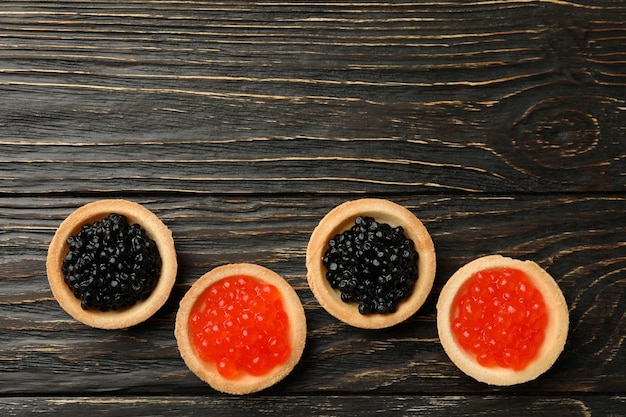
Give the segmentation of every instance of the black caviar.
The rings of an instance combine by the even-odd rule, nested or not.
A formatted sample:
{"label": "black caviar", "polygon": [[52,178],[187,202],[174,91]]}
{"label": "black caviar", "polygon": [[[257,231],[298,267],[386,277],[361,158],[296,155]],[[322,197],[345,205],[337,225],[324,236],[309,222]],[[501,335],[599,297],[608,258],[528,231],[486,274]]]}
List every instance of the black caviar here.
{"label": "black caviar", "polygon": [[62,263],[62,271],[65,275],[65,281],[77,298],[81,300],[82,309],[116,310],[134,305],[137,301],[147,298],[154,288],[160,275],[161,259],[156,244],[138,224],[129,225],[125,216],[111,213],[108,217],[89,225],[83,225],[80,231],[66,240],[70,250]]}
{"label": "black caviar", "polygon": [[342,302],[359,302],[358,310],[361,314],[378,313],[392,313],[396,311],[398,303],[410,296],[417,278],[417,265],[418,255],[414,247],[414,242],[405,236],[402,226],[392,227],[385,223],[379,223],[374,218],[358,216],[351,229],[337,235],[328,242],[328,248],[323,257],[322,261],[327,270],[326,277],[332,287],[340,290]]}

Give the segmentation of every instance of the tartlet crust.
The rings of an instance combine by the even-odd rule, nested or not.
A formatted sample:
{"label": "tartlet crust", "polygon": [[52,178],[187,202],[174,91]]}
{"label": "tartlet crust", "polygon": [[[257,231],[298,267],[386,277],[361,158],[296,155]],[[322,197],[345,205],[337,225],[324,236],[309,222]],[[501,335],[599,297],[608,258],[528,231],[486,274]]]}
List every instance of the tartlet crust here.
{"label": "tartlet crust", "polygon": [[[448,281],[442,289],[437,305],[437,328],[441,343],[445,351],[458,368],[468,375],[479,381],[492,385],[505,386],[518,384],[534,380],[550,368],[563,350],[567,338],[569,323],[569,316],[566,301],[557,283],[547,272],[534,262],[514,259],[497,255],[490,255],[473,260],[459,269]],[[501,267],[508,267],[518,269],[526,273],[533,284],[543,295],[548,313],[548,324],[546,325],[544,342],[539,350],[536,358],[531,361],[525,369],[518,371],[506,368],[494,367],[483,367],[476,361],[474,356],[466,351],[458,344],[451,328],[451,322],[454,318],[453,304],[457,294],[468,280],[477,272],[484,270]]]}
{"label": "tartlet crust", "polygon": [[[311,290],[322,307],[335,318],[355,327],[367,329],[378,329],[393,326],[412,316],[424,303],[432,289],[436,270],[436,256],[432,239],[422,222],[403,206],[384,199],[367,198],[346,202],[332,209],[320,222],[311,235],[306,254],[307,279]],[[402,226],[406,237],[412,239],[419,256],[418,263],[418,277],[410,297],[402,301],[394,313],[384,314],[376,313],[363,315],[358,312],[358,303],[344,303],[340,297],[340,291],[331,287],[325,276],[326,272],[322,259],[328,245],[328,241],[336,235],[350,229],[358,216],[369,216],[382,223],[386,223],[393,227]]]}
{"label": "tartlet crust", "polygon": [[[305,346],[307,329],[304,309],[297,294],[287,281],[273,271],[260,265],[244,263],[222,265],[208,272],[196,281],[182,299],[176,318],[175,333],[179,351],[188,368],[198,377],[218,391],[230,394],[241,395],[260,391],[276,384],[288,375],[300,360]],[[192,311],[200,306],[198,300],[204,291],[214,283],[226,278],[239,275],[246,275],[262,282],[274,285],[282,295],[283,307],[289,318],[289,339],[292,350],[290,356],[286,362],[274,368],[264,375],[260,376],[254,376],[246,374],[236,379],[228,379],[221,376],[216,369],[215,364],[206,362],[200,359],[196,353],[190,334],[188,323]]]}
{"label": "tartlet crust", "polygon": [[[146,320],[159,310],[167,300],[174,285],[177,273],[177,258],[172,233],[158,217],[148,209],[137,203],[120,199],[100,200],[82,206],[69,215],[59,226],[49,246],[46,264],[47,274],[50,287],[54,296],[62,308],[75,319],[85,324],[96,328],[107,329],[118,329],[130,327]],[[161,259],[161,268],[159,280],[149,297],[126,309],[102,312],[98,310],[91,309],[87,310],[82,309],[80,300],[76,298],[64,280],[65,277],[61,269],[63,261],[69,250],[66,240],[80,231],[84,224],[91,224],[106,217],[113,212],[125,216],[130,224],[138,223],[155,242],[158,248]]]}

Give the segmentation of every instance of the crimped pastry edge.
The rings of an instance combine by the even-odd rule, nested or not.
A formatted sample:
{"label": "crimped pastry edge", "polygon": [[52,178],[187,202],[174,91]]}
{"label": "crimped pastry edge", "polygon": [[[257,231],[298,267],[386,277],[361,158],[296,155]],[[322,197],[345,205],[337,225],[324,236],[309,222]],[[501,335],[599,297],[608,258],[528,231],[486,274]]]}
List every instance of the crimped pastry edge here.
{"label": "crimped pastry edge", "polygon": [[[345,202],[332,209],[320,222],[313,232],[308,243],[306,255],[307,281],[312,292],[322,307],[335,318],[355,327],[367,329],[379,329],[393,326],[409,318],[424,304],[433,286],[436,269],[436,257],[433,241],[425,226],[413,213],[404,207],[388,200],[372,198],[365,198]],[[351,227],[358,216],[369,216],[382,223],[387,223],[393,227],[402,226],[407,237],[413,240],[418,256],[418,278],[410,297],[400,303],[396,312],[389,314],[373,314],[363,315],[359,313],[356,303],[346,303],[340,300],[340,292],[332,288],[325,277],[326,269],[321,261],[327,246],[328,240]]]}
{"label": "crimped pastry edge", "polygon": [[[288,375],[299,362],[305,348],[307,328],[305,312],[297,293],[285,279],[272,270],[256,264],[244,263],[236,263],[219,266],[206,273],[196,281],[182,299],[176,317],[175,334],[180,354],[188,368],[199,378],[216,390],[227,394],[240,395],[248,394],[266,389],[278,383]],[[245,375],[239,378],[231,380],[221,376],[215,368],[214,364],[204,362],[197,356],[191,340],[188,327],[188,319],[199,297],[208,287],[222,279],[239,275],[245,275],[275,286],[283,296],[283,306],[289,318],[290,331],[291,355],[285,363],[272,369],[268,374],[260,376]]]}
{"label": "crimped pastry edge", "polygon": [[[131,327],[146,320],[156,313],[166,302],[175,283],[178,267],[175,247],[171,231],[167,227],[155,214],[140,204],[122,199],[107,199],[92,202],[81,206],[68,216],[59,226],[49,246],[46,263],[46,267],[49,284],[55,298],[61,307],[73,318],[89,326],[104,329],[118,329]],[[98,310],[83,310],[78,300],[65,282],[61,267],[64,259],[69,250],[66,240],[80,231],[82,225],[101,220],[112,213],[116,213],[125,216],[130,224],[138,223],[156,243],[162,262],[160,276],[156,286],[149,297],[126,309],[103,312]]]}
{"label": "crimped pastry edge", "polygon": [[[535,379],[552,367],[564,348],[567,337],[569,325],[569,314],[566,301],[557,283],[546,271],[533,261],[524,261],[498,255],[489,255],[471,261],[456,271],[444,286],[440,294],[437,304],[437,329],[442,346],[452,361],[461,371],[479,381],[491,385],[506,386],[524,383]],[[451,328],[452,313],[453,305],[456,295],[463,286],[476,272],[499,267],[509,267],[518,269],[524,272],[543,296],[549,313],[549,319],[546,329],[544,341],[536,358],[524,369],[520,371],[497,367],[483,367],[476,361],[474,356],[466,352],[457,342]]]}

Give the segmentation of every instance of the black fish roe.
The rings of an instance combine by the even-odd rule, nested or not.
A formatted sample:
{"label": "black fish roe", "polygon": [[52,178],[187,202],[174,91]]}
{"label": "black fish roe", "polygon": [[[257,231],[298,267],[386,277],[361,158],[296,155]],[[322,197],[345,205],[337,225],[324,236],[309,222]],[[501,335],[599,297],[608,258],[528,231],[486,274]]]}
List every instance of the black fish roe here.
{"label": "black fish roe", "polygon": [[62,263],[62,271],[65,275],[65,281],[76,297],[81,300],[81,308],[86,309],[98,309],[102,311],[115,310],[131,306],[140,300],[146,299],[154,288],[160,275],[161,259],[156,244],[138,224],[129,225],[125,216],[117,214],[112,214],[107,217],[90,225],[84,225],[77,234],[68,238],[69,252]]}
{"label": "black fish roe", "polygon": [[327,270],[326,277],[332,287],[340,290],[341,298],[344,302],[359,302],[358,311],[363,315],[371,313],[392,313],[396,311],[398,303],[411,295],[414,284],[417,280],[417,265],[418,255],[414,248],[414,242],[405,236],[402,226],[392,227],[385,223],[380,223],[370,217],[357,217],[352,228],[336,236],[328,242],[328,248],[323,257],[322,261]]}

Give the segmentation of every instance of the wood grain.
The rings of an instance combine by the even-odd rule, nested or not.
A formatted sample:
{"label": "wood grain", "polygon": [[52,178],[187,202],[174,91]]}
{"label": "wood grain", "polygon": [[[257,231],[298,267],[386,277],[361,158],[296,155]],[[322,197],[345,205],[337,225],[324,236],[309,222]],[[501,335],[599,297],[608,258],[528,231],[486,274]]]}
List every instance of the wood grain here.
{"label": "wood grain", "polygon": [[[278,397],[274,396],[238,398],[237,413],[249,416],[264,416],[269,414],[294,415],[304,408],[312,415],[336,415],[371,416],[373,412],[404,416],[418,415],[447,416],[453,414],[459,416],[492,415],[525,416],[530,414],[563,413],[573,417],[584,417],[592,415],[621,416],[625,405],[624,397],[616,396],[607,397],[589,396],[540,398],[536,396],[506,396],[498,397],[488,396],[470,397],[455,395],[434,399],[423,396],[386,396],[374,403],[366,396],[342,396],[304,397],[298,396]],[[22,398],[1,398],[0,403],[7,416],[22,415],[25,410],[37,410],[38,415],[49,416],[77,413],[88,413],[92,415],[109,416],[131,415],[138,416],[169,415],[204,416],[208,413],[218,415],[232,415],[232,398],[182,397],[171,397],[130,397],[126,399],[82,397],[62,397],[42,399]]]}
{"label": "wood grain", "polygon": [[[625,410],[626,256],[626,6],[622,0],[382,1],[214,1],[206,0],[54,1],[11,0],[0,2],[0,405],[3,415],[66,415],[70,413],[101,415],[370,415],[374,412],[396,415],[623,415]],[[493,253],[534,260],[555,277],[568,301],[571,323],[566,348],[552,369],[531,383],[509,388],[490,388],[466,377],[449,361],[437,339],[434,304],[442,287],[455,270],[473,258]],[[172,332],[179,299],[196,279],[216,265],[243,261],[262,264],[281,274],[294,286],[305,307],[309,331],[304,357],[292,375],[270,390],[248,397],[223,397],[195,378],[180,359]],[[68,214],[86,202],[111,197],[134,199],[151,209],[173,230],[181,269],[170,301],[148,323],[123,331],[100,331],[83,326],[61,311],[46,282],[45,255],[55,229]],[[384,197],[406,206],[422,220],[433,236],[439,262],[435,285],[426,305],[406,323],[382,331],[364,331],[341,324],[321,308],[306,285],[305,248],[314,226],[333,206],[361,196]]]}
{"label": "wood grain", "polygon": [[0,105],[3,154],[0,160],[2,194],[115,192],[123,181],[125,191],[204,193],[298,192],[486,192],[623,191],[626,78],[623,42],[626,31],[626,9],[620,1],[593,3],[504,1],[467,3],[327,3],[95,2],[3,2],[0,24],[0,89],[5,97]]}
{"label": "wood grain", "polygon": [[255,262],[276,270],[293,285],[305,306],[309,330],[304,357],[292,375],[269,392],[305,393],[374,392],[390,393],[441,392],[482,392],[487,388],[462,375],[444,354],[437,337],[434,306],[441,287],[458,267],[483,254],[496,253],[536,261],[557,279],[569,304],[571,324],[567,347],[554,368],[535,382],[511,389],[511,392],[620,392],[625,385],[623,339],[626,329],[624,298],[626,261],[624,198],[611,196],[582,198],[542,197],[425,197],[396,199],[420,217],[433,237],[438,257],[438,271],[433,292],[424,307],[409,321],[391,329],[371,332],[344,326],[321,309],[306,284],[304,260],[309,234],[324,214],[342,200],[338,198],[265,198],[230,200],[226,198],[150,199],[141,202],[154,211],[173,231],[181,266],[175,291],[166,306],[150,322],[125,331],[106,332],[87,328],[67,316],[54,301],[47,285],[44,268],[46,249],[55,227],[81,200],[57,200],[45,198],[30,201],[25,209],[26,199],[6,199],[2,201],[0,264],[4,270],[3,289],[0,293],[0,337],[5,341],[0,348],[5,373],[0,384],[1,394],[52,392],[63,394],[78,392],[107,393],[211,393],[211,389],[192,375],[185,367],[178,354],[172,333],[177,305],[185,291],[202,274],[215,266],[232,262]]}

